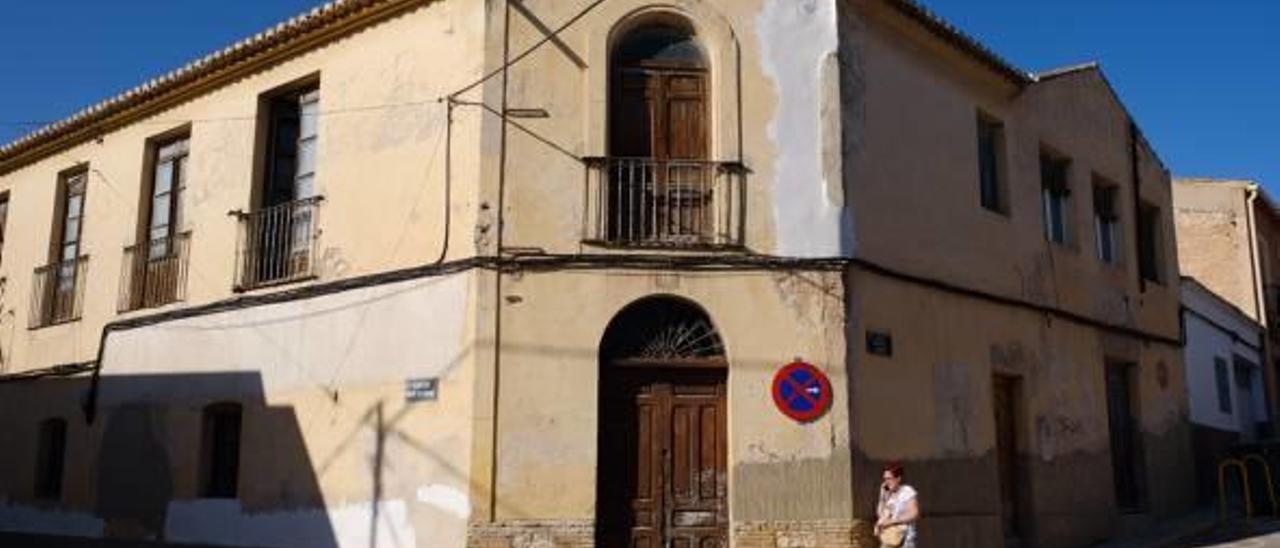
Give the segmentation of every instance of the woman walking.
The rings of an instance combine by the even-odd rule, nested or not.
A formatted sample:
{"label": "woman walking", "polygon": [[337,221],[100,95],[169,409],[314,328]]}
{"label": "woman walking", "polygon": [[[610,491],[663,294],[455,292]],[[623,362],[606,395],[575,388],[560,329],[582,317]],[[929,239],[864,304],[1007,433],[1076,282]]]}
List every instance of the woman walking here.
{"label": "woman walking", "polygon": [[916,525],[920,515],[917,493],[914,488],[903,483],[904,470],[900,464],[891,464],[886,466],[882,474],[882,482],[877,510],[877,520],[874,529],[882,548],[917,548],[916,540],[917,534]]}

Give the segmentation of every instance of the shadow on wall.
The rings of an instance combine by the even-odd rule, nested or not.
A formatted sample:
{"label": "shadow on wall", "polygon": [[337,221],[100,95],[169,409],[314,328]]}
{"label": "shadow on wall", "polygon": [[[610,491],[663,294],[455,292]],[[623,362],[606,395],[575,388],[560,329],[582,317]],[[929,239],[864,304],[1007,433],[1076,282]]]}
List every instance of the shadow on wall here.
{"label": "shadow on wall", "polygon": [[[90,385],[89,378],[47,379],[0,384],[0,428],[12,435],[0,457],[0,545],[77,545],[69,536],[200,545],[337,547],[338,542],[293,408],[268,405],[259,373],[231,373],[104,376],[101,383],[98,420],[86,425],[81,406]],[[60,440],[43,424],[65,420]],[[91,540],[88,545],[116,546],[109,541]],[[377,521],[366,525],[376,535]],[[367,513],[376,521],[377,511]]]}

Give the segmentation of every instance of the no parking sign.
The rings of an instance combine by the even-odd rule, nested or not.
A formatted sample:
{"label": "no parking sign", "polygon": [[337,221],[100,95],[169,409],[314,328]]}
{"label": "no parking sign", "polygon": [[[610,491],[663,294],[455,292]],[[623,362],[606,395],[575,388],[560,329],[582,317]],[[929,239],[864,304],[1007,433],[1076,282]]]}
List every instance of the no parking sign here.
{"label": "no parking sign", "polygon": [[826,375],[811,364],[801,361],[795,361],[783,367],[775,374],[772,385],[772,393],[775,404],[783,414],[798,422],[810,422],[822,416],[830,407],[833,395],[830,382]]}

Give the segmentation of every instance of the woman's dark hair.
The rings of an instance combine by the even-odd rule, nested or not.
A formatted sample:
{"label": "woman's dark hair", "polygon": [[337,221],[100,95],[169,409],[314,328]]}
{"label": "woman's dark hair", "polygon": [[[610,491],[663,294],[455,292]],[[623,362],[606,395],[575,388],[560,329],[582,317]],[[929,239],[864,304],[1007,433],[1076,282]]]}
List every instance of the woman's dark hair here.
{"label": "woman's dark hair", "polygon": [[902,478],[904,474],[904,468],[902,464],[897,462],[892,462],[885,465],[884,471],[889,473],[896,478]]}

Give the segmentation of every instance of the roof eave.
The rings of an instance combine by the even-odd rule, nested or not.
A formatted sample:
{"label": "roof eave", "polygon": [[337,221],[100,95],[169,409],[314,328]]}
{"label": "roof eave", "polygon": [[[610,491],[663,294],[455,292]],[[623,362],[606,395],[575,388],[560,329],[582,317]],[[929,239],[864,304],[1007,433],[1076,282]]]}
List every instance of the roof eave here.
{"label": "roof eave", "polygon": [[1025,86],[1035,82],[1035,76],[1028,72],[1018,68],[975,39],[959,29],[915,0],[885,0],[901,13],[920,24],[937,37],[970,56],[983,65],[993,70],[1016,85]]}
{"label": "roof eave", "polygon": [[333,0],[149,81],[83,109],[68,117],[38,129],[0,147],[0,174],[8,173],[53,154],[67,147],[91,140],[111,131],[232,81],[240,76],[259,70],[356,30],[402,13],[414,5],[429,3],[434,0]]}

